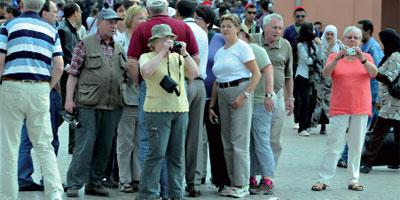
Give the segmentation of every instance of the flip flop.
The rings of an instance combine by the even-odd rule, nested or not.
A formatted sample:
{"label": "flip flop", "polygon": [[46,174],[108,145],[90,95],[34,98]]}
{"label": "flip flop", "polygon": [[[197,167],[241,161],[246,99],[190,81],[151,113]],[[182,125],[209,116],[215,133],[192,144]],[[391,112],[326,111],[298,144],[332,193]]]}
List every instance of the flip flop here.
{"label": "flip flop", "polygon": [[349,185],[348,186],[349,191],[350,190],[357,191],[362,191],[363,190],[363,186],[358,183],[353,183]]}
{"label": "flip flop", "polygon": [[313,191],[321,191],[327,189],[328,186],[325,184],[321,183],[317,183],[313,185],[311,189]]}

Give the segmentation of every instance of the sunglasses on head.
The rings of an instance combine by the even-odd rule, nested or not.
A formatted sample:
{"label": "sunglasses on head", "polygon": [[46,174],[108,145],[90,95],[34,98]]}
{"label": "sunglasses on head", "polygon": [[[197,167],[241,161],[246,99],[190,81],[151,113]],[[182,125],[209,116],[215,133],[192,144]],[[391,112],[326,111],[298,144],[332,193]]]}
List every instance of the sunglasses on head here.
{"label": "sunglasses on head", "polygon": [[251,11],[247,11],[248,14],[254,14],[255,16],[256,12],[254,11],[255,12]]}
{"label": "sunglasses on head", "polygon": [[299,18],[305,18],[305,15],[297,15],[294,17]]}

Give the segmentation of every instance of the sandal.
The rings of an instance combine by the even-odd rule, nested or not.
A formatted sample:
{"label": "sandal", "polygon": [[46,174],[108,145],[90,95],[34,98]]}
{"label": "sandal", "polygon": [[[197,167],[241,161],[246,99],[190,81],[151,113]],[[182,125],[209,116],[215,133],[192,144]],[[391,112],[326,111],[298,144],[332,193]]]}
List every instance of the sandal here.
{"label": "sandal", "polygon": [[363,190],[363,186],[358,183],[353,183],[349,185],[348,184],[348,189],[351,190],[358,191],[362,191]]}
{"label": "sandal", "polygon": [[125,183],[120,183],[119,187],[119,191],[121,192],[128,193],[133,193],[134,191],[133,187],[132,186],[132,185]]}
{"label": "sandal", "polygon": [[313,191],[321,191],[327,189],[328,186],[325,184],[321,183],[317,183],[313,185],[311,189]]}

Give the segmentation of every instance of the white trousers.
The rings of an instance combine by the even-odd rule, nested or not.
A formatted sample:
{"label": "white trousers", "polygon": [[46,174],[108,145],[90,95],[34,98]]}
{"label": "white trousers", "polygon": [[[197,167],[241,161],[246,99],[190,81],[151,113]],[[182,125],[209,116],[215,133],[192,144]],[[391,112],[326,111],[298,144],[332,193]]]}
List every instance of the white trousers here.
{"label": "white trousers", "polygon": [[318,181],[327,185],[330,185],[330,181],[333,177],[335,173],[337,161],[344,147],[346,139],[346,131],[348,127],[347,141],[349,149],[348,159],[347,178],[347,184],[357,183],[359,178],[359,171],[362,151],[365,138],[365,134],[367,125],[368,115],[338,115],[336,116],[330,117],[330,122],[328,126],[328,130],[327,135],[328,136],[324,153],[318,176]]}

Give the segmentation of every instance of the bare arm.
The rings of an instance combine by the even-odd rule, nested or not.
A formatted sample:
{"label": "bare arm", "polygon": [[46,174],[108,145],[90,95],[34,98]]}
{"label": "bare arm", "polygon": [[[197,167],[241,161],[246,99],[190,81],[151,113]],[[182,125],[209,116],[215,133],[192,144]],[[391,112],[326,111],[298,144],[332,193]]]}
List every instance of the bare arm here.
{"label": "bare arm", "polygon": [[0,79],[1,77],[2,76],[4,71],[5,61],[6,54],[0,53]]}
{"label": "bare arm", "polygon": [[75,91],[76,86],[78,81],[78,77],[71,75],[70,74],[67,81],[66,92],[66,97],[65,106],[65,110],[70,113],[73,113],[73,110],[75,106],[74,100],[73,99]]}
{"label": "bare arm", "polygon": [[[271,64],[262,69],[263,75],[265,78],[264,82],[265,86],[265,94],[272,94],[273,92],[273,68]],[[264,104],[267,111],[272,112],[274,106],[273,101],[273,99],[269,97],[265,97],[264,100]]]}
{"label": "bare arm", "polygon": [[62,56],[57,56],[53,58],[53,70],[51,76],[51,80],[50,84],[51,88],[55,87],[60,79],[63,73],[63,70],[64,64]]}
{"label": "bare arm", "polygon": [[338,53],[335,58],[336,59],[334,59],[330,62],[325,65],[323,69],[323,76],[327,78],[331,77],[332,74],[336,66],[338,60],[342,59],[345,55],[346,54],[346,50],[343,50],[339,52]]}
{"label": "bare arm", "polygon": [[287,116],[289,116],[293,113],[294,105],[293,88],[294,84],[293,82],[293,78],[286,78],[285,81],[285,95],[284,93],[285,99],[286,110],[287,112]]}
{"label": "bare arm", "polygon": [[214,81],[212,88],[211,99],[209,104],[208,113],[209,119],[211,123],[216,124],[217,122],[213,119],[218,118],[218,117],[215,112],[214,109],[217,103],[218,98],[217,91],[217,83]]}
{"label": "bare arm", "polygon": [[129,72],[136,86],[137,85],[139,84],[139,63],[136,59],[132,58],[128,58],[128,62],[127,64],[128,68],[128,72]]}

